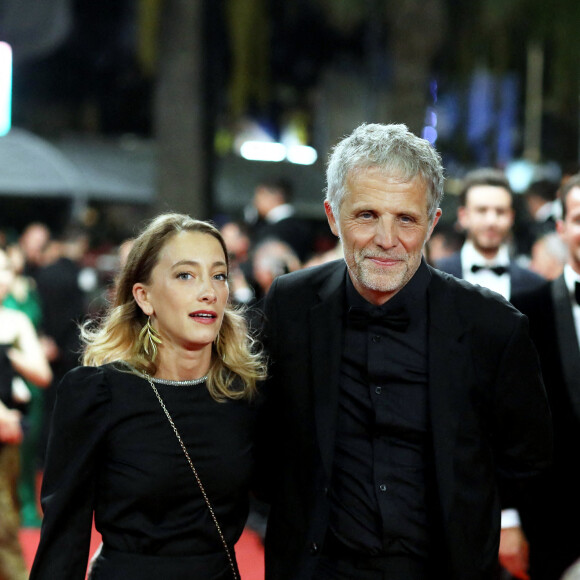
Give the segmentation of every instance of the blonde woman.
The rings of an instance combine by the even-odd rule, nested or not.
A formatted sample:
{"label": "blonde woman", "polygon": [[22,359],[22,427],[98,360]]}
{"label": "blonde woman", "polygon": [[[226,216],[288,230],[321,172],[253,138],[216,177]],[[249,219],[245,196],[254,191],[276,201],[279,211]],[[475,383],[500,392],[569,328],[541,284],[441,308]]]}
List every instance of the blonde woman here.
{"label": "blonde woman", "polygon": [[103,538],[103,548],[92,569],[91,580],[150,580],[164,578],[175,580],[218,580],[238,577],[233,546],[242,533],[247,513],[247,494],[252,467],[256,381],[265,375],[264,363],[249,337],[244,318],[228,304],[228,255],[219,231],[208,223],[179,214],[164,214],[153,220],[135,240],[119,279],[115,301],[98,329],[85,329],[84,366],[71,371],[59,385],[43,483],[42,502],[45,515],[40,542],[30,580],[83,580],[86,573],[92,517]]}

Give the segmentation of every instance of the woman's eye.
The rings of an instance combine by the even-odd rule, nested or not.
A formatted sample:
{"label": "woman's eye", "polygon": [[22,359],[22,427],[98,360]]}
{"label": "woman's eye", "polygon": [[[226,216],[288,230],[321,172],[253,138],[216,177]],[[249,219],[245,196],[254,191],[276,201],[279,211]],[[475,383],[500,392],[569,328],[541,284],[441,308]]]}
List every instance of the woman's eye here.
{"label": "woman's eye", "polygon": [[190,273],[186,272],[182,272],[177,275],[177,278],[180,279],[184,280],[188,280],[192,278],[192,276]]}
{"label": "woman's eye", "polygon": [[221,274],[217,274],[213,277],[217,280],[222,281],[227,281],[227,274],[225,273],[219,273]]}

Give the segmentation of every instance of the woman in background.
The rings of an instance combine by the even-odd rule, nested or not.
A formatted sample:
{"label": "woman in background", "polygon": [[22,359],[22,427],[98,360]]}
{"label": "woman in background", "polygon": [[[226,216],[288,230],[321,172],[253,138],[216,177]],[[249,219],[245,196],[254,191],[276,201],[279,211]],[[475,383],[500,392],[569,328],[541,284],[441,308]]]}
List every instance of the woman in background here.
{"label": "woman in background", "polygon": [[[41,528],[41,518],[37,504],[38,494],[37,486],[38,456],[42,433],[43,411],[43,393],[41,389],[29,381],[25,381],[30,394],[30,400],[27,406],[26,421],[26,430],[20,448],[20,475],[18,488],[20,504],[21,525],[25,527]],[[34,279],[29,276],[24,275],[25,257],[22,249],[19,244],[11,244],[6,250],[10,261],[14,269],[15,275],[10,292],[3,303],[6,307],[21,311],[27,315],[37,332],[41,324],[42,314],[41,303]]]}
{"label": "woman in background", "polygon": [[26,580],[28,576],[19,541],[20,518],[17,485],[20,467],[19,446],[23,436],[22,425],[22,417],[31,396],[24,381],[46,388],[52,379],[52,374],[32,323],[26,314],[7,307],[5,301],[13,285],[15,274],[14,268],[5,250],[0,249],[0,580]]}
{"label": "woman in background", "polygon": [[41,538],[30,578],[34,580],[84,580],[86,571],[93,514],[104,544],[91,572],[91,580],[157,580],[164,577],[174,580],[219,580],[239,577],[233,547],[243,530],[247,514],[249,480],[252,471],[256,381],[264,377],[265,369],[260,353],[255,351],[244,320],[228,303],[228,256],[219,231],[210,224],[179,214],[160,215],[136,238],[118,282],[114,304],[98,328],[85,331],[84,365],[67,374],[59,387],[50,438],[42,492],[44,516]]}

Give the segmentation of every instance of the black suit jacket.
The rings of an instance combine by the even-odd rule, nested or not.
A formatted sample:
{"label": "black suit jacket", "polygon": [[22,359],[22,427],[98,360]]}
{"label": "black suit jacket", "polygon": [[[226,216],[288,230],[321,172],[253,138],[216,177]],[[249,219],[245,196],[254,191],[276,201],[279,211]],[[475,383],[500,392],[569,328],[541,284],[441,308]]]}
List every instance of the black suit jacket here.
{"label": "black suit jacket", "polygon": [[[526,319],[499,296],[430,268],[432,278],[428,288],[429,322],[429,401],[436,484],[435,495],[442,528],[442,552],[449,578],[472,580],[488,578],[497,562],[500,513],[498,494],[498,476],[524,479],[534,476],[549,463],[551,448],[550,420],[537,358],[528,336]],[[266,430],[261,443],[262,484],[269,484],[272,505],[266,541],[266,579],[271,580],[307,580],[311,577],[326,534],[328,516],[327,490],[331,482],[342,340],[346,267],[343,260],[280,277],[275,281],[265,301],[266,329],[265,341],[271,358],[270,378],[266,386]]]}
{"label": "black suit jacket", "polygon": [[519,506],[525,532],[530,542],[530,555],[533,578],[546,579],[559,579],[565,569],[580,556],[580,463],[577,459],[580,439],[580,352],[572,313],[571,298],[562,275],[556,280],[546,284],[532,292],[514,296],[513,304],[529,317],[531,335],[539,353],[544,380],[554,422],[554,460],[550,469],[544,476],[532,502]]}
{"label": "black suit jacket", "polygon": [[[547,281],[537,274],[520,266],[515,261],[510,261],[508,268],[511,281],[511,297],[517,294],[531,290],[540,286]],[[460,251],[438,261],[436,267],[441,270],[461,279],[464,277],[462,268]]]}

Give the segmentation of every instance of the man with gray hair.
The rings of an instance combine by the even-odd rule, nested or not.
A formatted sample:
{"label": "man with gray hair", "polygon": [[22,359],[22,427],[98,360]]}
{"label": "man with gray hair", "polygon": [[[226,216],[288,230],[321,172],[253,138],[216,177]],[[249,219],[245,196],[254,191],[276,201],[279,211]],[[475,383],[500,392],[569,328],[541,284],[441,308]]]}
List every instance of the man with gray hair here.
{"label": "man with gray hair", "polygon": [[497,565],[500,515],[499,486],[506,479],[523,485],[549,464],[551,444],[550,418],[535,351],[528,336],[526,319],[500,297],[428,267],[421,252],[439,218],[444,178],[439,154],[428,142],[410,133],[404,125],[362,125],[335,147],[328,164],[325,209],[331,231],[341,239],[345,258],[276,278],[265,300],[264,341],[271,360],[270,378],[265,386],[264,430],[258,455],[261,480],[270,494],[271,510],[266,539],[266,580],[423,580],[434,579],[481,580],[491,578]]}

